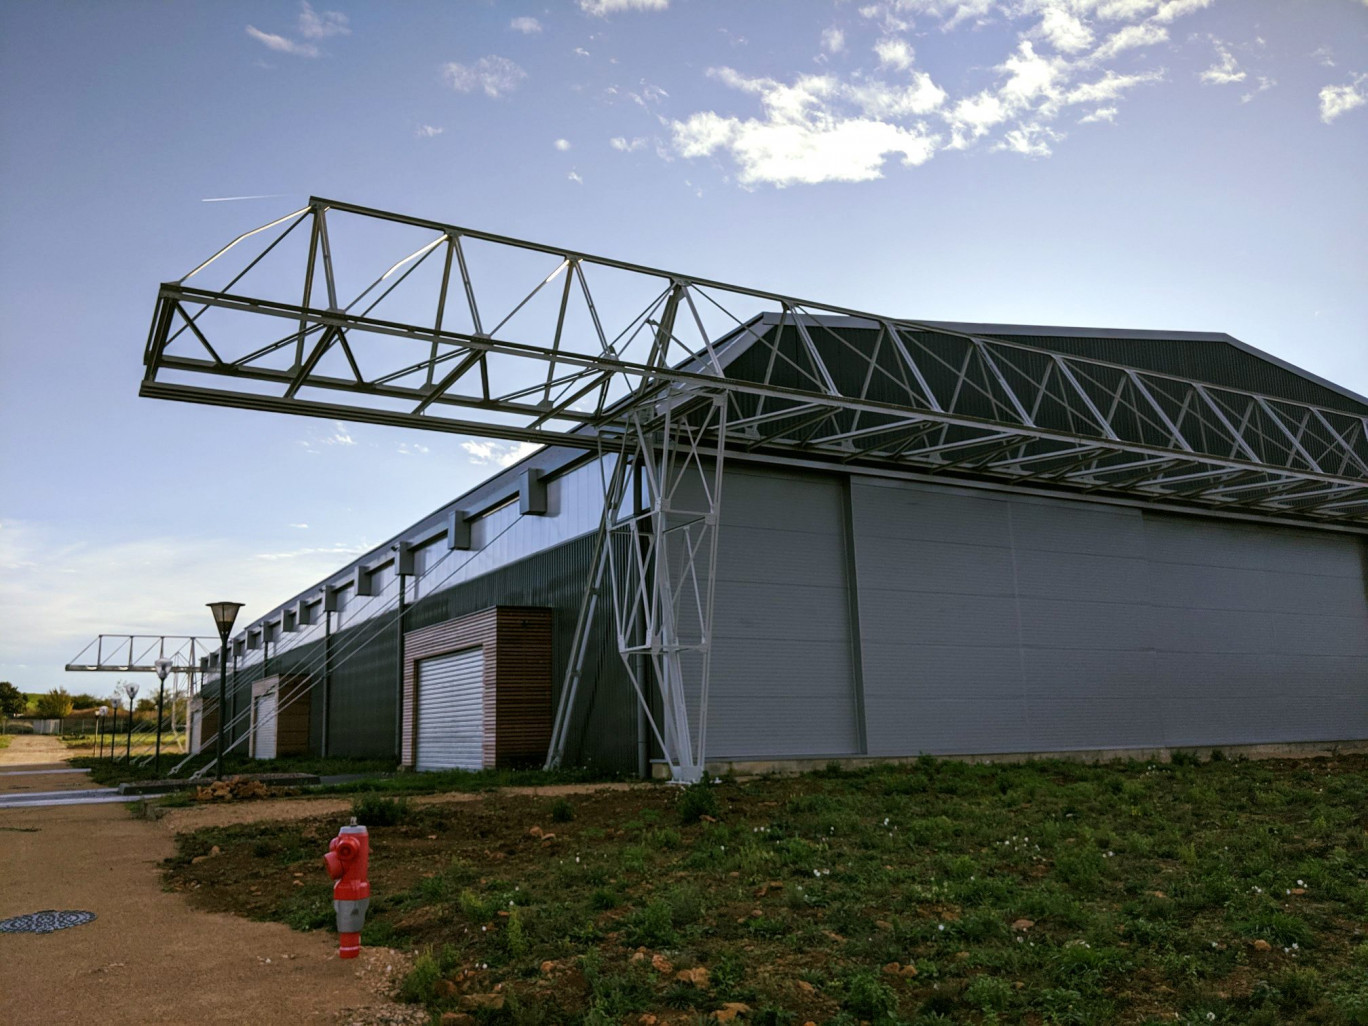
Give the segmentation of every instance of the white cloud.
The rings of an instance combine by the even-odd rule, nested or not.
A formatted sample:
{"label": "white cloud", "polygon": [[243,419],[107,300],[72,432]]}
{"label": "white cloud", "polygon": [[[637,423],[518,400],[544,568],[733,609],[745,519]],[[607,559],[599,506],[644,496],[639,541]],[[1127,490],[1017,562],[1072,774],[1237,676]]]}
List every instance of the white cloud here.
{"label": "white cloud", "polygon": [[282,36],[262,31],[249,24],[245,31],[250,37],[259,41],[269,49],[276,52],[311,58],[317,58],[320,52],[317,47],[311,44],[299,43]]}
{"label": "white cloud", "polygon": [[287,526],[296,529],[308,529],[309,525],[306,523],[292,523]]}
{"label": "white cloud", "polygon": [[430,452],[430,448],[420,443],[412,442],[400,443],[396,450],[399,454],[408,455],[425,455]]}
{"label": "white cloud", "polygon": [[432,138],[444,133],[445,128],[426,124],[421,124],[415,131],[415,135],[420,138]]}
{"label": "white cloud", "polygon": [[635,137],[630,140],[624,137],[612,137],[609,141],[610,146],[614,149],[623,152],[631,152],[643,148],[648,144],[648,140],[642,137]]}
{"label": "white cloud", "polygon": [[1063,137],[1040,123],[1027,123],[1006,132],[1002,141],[997,144],[995,149],[1013,152],[1030,157],[1046,157],[1052,154],[1051,144]]}
{"label": "white cloud", "polygon": [[925,72],[915,72],[910,84],[898,86],[880,82],[867,82],[843,87],[842,91],[863,113],[881,118],[889,117],[897,118],[930,113],[943,105],[948,95]]}
{"label": "white cloud", "polygon": [[348,35],[351,31],[347,15],[334,11],[316,12],[307,0],[302,0],[298,26],[300,35],[307,39],[320,39],[338,35]]}
{"label": "white cloud", "polygon": [[554,141],[555,149],[562,152],[567,151],[571,148],[571,144],[567,139],[559,138]]}
{"label": "white cloud", "polygon": [[583,178],[573,169],[567,173],[567,179],[572,182],[578,184],[583,184]]}
{"label": "white cloud", "polygon": [[524,34],[533,34],[540,33],[544,28],[537,18],[528,16],[520,16],[512,19],[510,23],[510,28]]}
{"label": "white cloud", "polygon": [[967,21],[971,21],[977,24],[987,21],[995,9],[995,0],[887,0],[887,2],[870,4],[860,9],[861,15],[867,18],[876,18],[887,24],[900,22],[905,15],[925,15],[939,19],[943,30],[948,31]]}
{"label": "white cloud", "polygon": [[878,57],[881,65],[895,68],[899,70],[906,70],[912,67],[915,57],[913,49],[906,41],[895,37],[886,37],[879,40],[874,47],[874,51]]}
{"label": "white cloud", "polygon": [[540,446],[529,442],[478,441],[472,440],[461,443],[461,448],[469,455],[469,462],[476,466],[495,465],[506,467],[513,465],[537,450]]}
{"label": "white cloud", "polygon": [[1219,41],[1214,41],[1218,59],[1216,64],[1200,73],[1200,80],[1207,84],[1230,84],[1244,81],[1247,76],[1246,72],[1239,68],[1238,63],[1233,55],[1225,45]]}
{"label": "white cloud", "polygon": [[1050,97],[1055,95],[1058,84],[1064,76],[1066,66],[1061,58],[1046,58],[1036,54],[1033,45],[1024,39],[1019,45],[1018,51],[1009,57],[998,70],[1008,73],[1008,79],[1000,88],[1004,101],[1011,106],[1026,106],[1040,97]]}
{"label": "white cloud", "polygon": [[449,61],[443,68],[443,76],[453,89],[460,92],[471,92],[480,88],[489,98],[499,98],[513,91],[528,74],[512,60],[496,55],[479,58],[472,66]]}
{"label": "white cloud", "polygon": [[368,547],[342,544],[338,543],[332,546],[306,547],[278,552],[268,552],[254,554],[253,559],[271,562],[295,560],[307,557],[321,556],[354,556],[366,551]]}
{"label": "white cloud", "polygon": [[1072,53],[1086,49],[1091,46],[1094,40],[1094,31],[1078,18],[1074,13],[1063,6],[1053,4],[1045,9],[1038,31],[1041,37],[1061,52]]}
{"label": "white cloud", "polygon": [[1127,50],[1149,46],[1165,41],[1169,38],[1167,29],[1159,25],[1147,23],[1126,26],[1111,35],[1091,54],[1094,62],[1106,61]]}
{"label": "white cloud", "polygon": [[1069,90],[1063,99],[1066,104],[1103,102],[1117,99],[1127,90],[1141,84],[1159,81],[1163,78],[1163,72],[1155,71],[1126,75],[1121,75],[1109,70],[1101,79],[1078,85]]}
{"label": "white cloud", "polygon": [[846,46],[844,31],[838,27],[833,26],[822,31],[821,40],[822,47],[825,52],[832,54],[844,51]]}
{"label": "white cloud", "polygon": [[[982,144],[993,150],[1033,157],[1046,157],[1066,137],[1055,125],[1073,105],[1086,105],[1086,112],[1074,117],[1080,124],[1116,120],[1123,100],[1138,86],[1164,80],[1163,67],[1144,67],[1141,51],[1168,42],[1172,23],[1210,5],[1211,0],[959,0],[871,0],[855,10],[880,30],[872,51],[880,71],[856,67],[843,74],[836,69],[783,81],[726,68],[708,69],[709,76],[752,98],[758,111],[701,110],[669,122],[673,155],[691,158],[722,156],[736,165],[736,182],[747,187],[880,178],[890,157],[911,165],[925,163],[940,148],[963,149]],[[983,75],[957,95],[951,95],[918,66],[907,33],[937,22],[945,32],[965,23],[976,27],[996,19],[1013,27],[1013,49]],[[836,29],[823,32],[819,64],[836,48]],[[1125,56],[1125,73],[1112,65]],[[626,150],[626,137],[612,145]]]}
{"label": "white cloud", "polygon": [[1099,108],[1079,119],[1079,124],[1097,123],[1106,122],[1110,123],[1115,121],[1119,109],[1115,107],[1106,107],[1104,108]]}
{"label": "white cloud", "polygon": [[669,0],[578,0],[581,10],[593,16],[604,17],[614,14],[632,11],[659,11],[666,10],[669,5]]}
{"label": "white cloud", "polygon": [[1355,76],[1351,84],[1338,86],[1328,85],[1322,88],[1319,93],[1320,118],[1325,124],[1329,124],[1349,111],[1368,104],[1368,73]]}
{"label": "white cloud", "polygon": [[738,180],[744,185],[770,184],[781,186],[837,181],[864,181],[882,177],[882,167],[888,155],[901,156],[903,164],[918,165],[930,159],[937,149],[937,138],[917,128],[907,128],[865,116],[837,114],[822,101],[827,85],[820,79],[801,79],[793,88],[767,80],[759,80],[765,119],[724,117],[712,111],[696,113],[685,121],[672,123],[675,147],[683,157],[699,157],[725,149],[740,168]]}
{"label": "white cloud", "polygon": [[1275,79],[1261,75],[1257,77],[1257,85],[1252,89],[1241,96],[1241,103],[1247,103],[1251,101],[1260,94],[1274,87],[1277,83]]}
{"label": "white cloud", "polygon": [[986,91],[975,96],[961,99],[949,113],[948,117],[954,129],[954,136],[949,148],[964,148],[971,141],[981,137],[1008,118],[1009,111],[999,97]]}

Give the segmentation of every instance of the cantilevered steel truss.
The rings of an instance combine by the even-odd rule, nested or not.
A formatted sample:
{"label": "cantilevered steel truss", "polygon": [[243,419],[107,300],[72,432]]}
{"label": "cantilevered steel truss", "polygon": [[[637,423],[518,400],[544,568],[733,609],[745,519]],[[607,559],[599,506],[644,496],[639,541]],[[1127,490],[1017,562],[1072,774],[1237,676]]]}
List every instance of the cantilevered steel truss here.
{"label": "cantilevered steel truss", "polygon": [[200,658],[218,650],[218,639],[189,636],[99,634],[65,665],[65,670],[71,672],[156,672],[157,659],[170,659],[170,673],[186,676],[193,683],[194,674],[200,671]]}
{"label": "cantilevered steel truss", "polygon": [[[611,451],[625,464],[606,479],[603,561],[613,585],[623,659],[651,656],[667,729],[657,732],[676,771],[696,777],[703,753],[697,740],[706,716],[707,664],[703,658],[698,733],[672,711],[671,674],[681,681],[679,615],[671,603],[685,580],[697,585],[701,627],[685,649],[706,654],[711,630],[711,563],[721,493],[703,486],[726,452],[742,451],[997,481],[1288,519],[1368,527],[1368,420],[1359,413],[1302,403],[960,330],[837,307],[330,200],[311,199],[305,207],[240,237],[180,280],[162,285],[145,354],[144,396]],[[667,453],[682,453],[704,495],[678,560],[653,558],[648,569],[624,577],[606,540],[626,496],[627,466],[647,468],[645,509],[634,515],[643,551],[663,552],[671,532]]]}

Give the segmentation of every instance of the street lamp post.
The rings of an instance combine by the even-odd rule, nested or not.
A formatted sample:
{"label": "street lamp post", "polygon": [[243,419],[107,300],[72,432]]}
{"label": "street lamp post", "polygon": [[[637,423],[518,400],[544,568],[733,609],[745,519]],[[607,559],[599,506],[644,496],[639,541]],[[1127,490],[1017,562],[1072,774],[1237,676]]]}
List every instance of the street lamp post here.
{"label": "street lamp post", "polygon": [[103,741],[104,731],[103,727],[104,719],[107,713],[107,708],[102,706],[96,709],[95,714],[97,721],[97,742],[98,746],[97,755],[97,759],[103,756]]}
{"label": "street lamp post", "polygon": [[160,749],[162,733],[162,723],[165,681],[172,667],[172,660],[160,658],[154,663],[159,680],[159,688],[157,706],[157,721],[155,751],[155,765],[157,774],[160,775]]}
{"label": "street lamp post", "polygon": [[237,615],[243,604],[235,602],[213,602],[207,604],[211,611],[221,639],[218,716],[218,728],[216,732],[216,755],[215,759],[216,779],[222,779],[224,744],[224,735],[227,724],[226,711],[226,695],[227,651],[228,639]]}
{"label": "street lamp post", "polygon": [[111,763],[114,761],[115,747],[118,729],[118,713],[121,706],[121,699],[116,695],[111,698],[111,702],[113,718],[113,724],[110,731],[110,755]]}
{"label": "street lamp post", "polygon": [[133,731],[134,715],[136,704],[136,696],[139,690],[139,685],[130,682],[124,684],[124,690],[128,697],[129,709],[129,719],[126,737],[126,760],[131,766],[131,736]]}

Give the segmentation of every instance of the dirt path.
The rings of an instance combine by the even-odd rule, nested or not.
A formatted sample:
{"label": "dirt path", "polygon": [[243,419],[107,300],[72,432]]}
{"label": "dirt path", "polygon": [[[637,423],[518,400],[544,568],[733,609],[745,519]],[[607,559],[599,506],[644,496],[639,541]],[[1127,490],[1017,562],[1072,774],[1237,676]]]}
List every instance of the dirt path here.
{"label": "dirt path", "polygon": [[[63,1022],[97,1022],[104,1026],[169,1026],[183,1023],[267,1026],[275,1024],[399,1024],[427,1022],[419,1008],[394,1004],[383,996],[405,968],[403,956],[385,949],[365,949],[358,962],[341,962],[330,933],[297,933],[282,925],[202,912],[190,907],[180,895],[162,891],[159,861],[174,852],[174,834],[206,826],[349,813],[350,797],[241,802],[176,809],[157,823],[133,819],[124,806],[107,805],[0,810],[0,919],[46,909],[92,910],[98,916],[93,923],[46,935],[0,934],[0,1024],[22,1026]],[[531,794],[569,794],[642,785],[612,784],[512,789]],[[480,793],[416,796],[416,805],[478,801]],[[54,781],[62,777],[45,775],[7,779]]]}
{"label": "dirt path", "polygon": [[[314,798],[286,798],[216,804],[207,804],[169,810],[160,823],[168,834],[188,832],[209,826],[224,826],[252,822],[297,820],[317,816],[350,814],[352,797],[318,797]],[[624,782],[611,783],[559,785],[543,787],[519,787],[502,789],[500,793],[539,796],[574,795],[606,790],[616,790],[655,785]],[[448,793],[414,796],[409,799],[414,806],[460,803],[480,800],[486,792]]]}
{"label": "dirt path", "polygon": [[58,764],[66,762],[70,754],[66,746],[57,737],[41,735],[12,735],[10,746],[0,750],[0,769],[18,769],[28,767],[36,768],[40,766]]}
{"label": "dirt path", "polygon": [[[287,1024],[409,1021],[413,1010],[390,1005],[377,993],[401,970],[393,953],[376,948],[356,963],[337,960],[333,940],[327,933],[296,933],[282,926],[192,910],[180,896],[162,891],[158,861],[173,852],[172,835],[155,824],[133,819],[123,806],[90,806],[0,810],[0,918],[48,909],[90,910],[99,916],[93,923],[45,935],[0,933],[0,1022],[13,1026],[94,1021],[104,1026],[142,1026],[146,1024]],[[356,1015],[342,1011],[369,1007],[370,1011]]]}

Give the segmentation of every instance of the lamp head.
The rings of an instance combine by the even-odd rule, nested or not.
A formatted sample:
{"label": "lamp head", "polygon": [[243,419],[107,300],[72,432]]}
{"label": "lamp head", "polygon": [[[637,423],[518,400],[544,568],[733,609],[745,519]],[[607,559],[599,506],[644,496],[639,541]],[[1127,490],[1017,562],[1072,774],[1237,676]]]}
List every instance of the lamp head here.
{"label": "lamp head", "polygon": [[243,603],[233,602],[212,602],[207,604],[210,609],[221,638],[225,643]]}
{"label": "lamp head", "polygon": [[160,658],[155,661],[154,665],[159,679],[164,682],[172,668],[172,660],[164,658]]}

